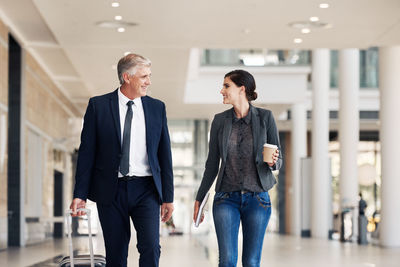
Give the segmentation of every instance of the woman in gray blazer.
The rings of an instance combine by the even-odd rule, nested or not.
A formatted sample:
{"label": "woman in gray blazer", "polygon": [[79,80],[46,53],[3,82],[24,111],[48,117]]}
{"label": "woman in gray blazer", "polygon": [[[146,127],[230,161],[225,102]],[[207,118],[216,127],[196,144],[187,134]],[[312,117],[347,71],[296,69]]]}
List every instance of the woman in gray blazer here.
{"label": "woman in gray blazer", "polygon": [[[216,185],[216,192],[213,204],[213,217],[218,241],[219,255],[219,267],[228,267],[236,266],[238,251],[238,234],[240,222],[242,223],[243,241],[242,266],[247,267],[259,267],[264,236],[271,213],[271,204],[268,190],[272,188],[277,181],[271,171],[280,169],[283,160],[279,157],[280,146],[277,128],[271,111],[255,107],[250,103],[257,98],[255,79],[249,72],[242,70],[235,70],[226,74],[221,92],[224,104],[231,104],[233,108],[215,115],[211,127],[208,158],[206,162],[204,175],[196,197],[194,208],[194,220],[196,221],[200,204],[213,183],[218,174]],[[263,162],[263,143],[273,144],[278,146],[271,163]]]}

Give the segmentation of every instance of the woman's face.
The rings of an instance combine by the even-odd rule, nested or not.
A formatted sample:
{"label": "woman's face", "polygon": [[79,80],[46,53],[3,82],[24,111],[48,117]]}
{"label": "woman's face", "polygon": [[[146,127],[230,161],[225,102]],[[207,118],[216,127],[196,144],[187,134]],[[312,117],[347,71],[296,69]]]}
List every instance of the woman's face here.
{"label": "woman's face", "polygon": [[223,82],[223,86],[220,92],[222,94],[223,98],[223,103],[226,104],[234,104],[238,102],[240,98],[244,91],[244,86],[238,87],[234,82],[233,83],[229,77],[226,77]]}

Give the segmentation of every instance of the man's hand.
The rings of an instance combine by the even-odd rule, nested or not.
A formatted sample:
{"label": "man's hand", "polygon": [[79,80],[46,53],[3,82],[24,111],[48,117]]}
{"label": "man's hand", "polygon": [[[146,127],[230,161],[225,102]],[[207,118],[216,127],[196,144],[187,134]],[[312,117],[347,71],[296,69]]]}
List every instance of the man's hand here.
{"label": "man's hand", "polygon": [[[200,201],[197,201],[196,199],[194,206],[193,220],[195,223],[199,214],[197,213],[199,213]],[[201,214],[200,223],[202,223],[204,219],[204,214]]]}
{"label": "man's hand", "polygon": [[72,217],[81,216],[86,214],[86,213],[82,211],[78,211],[77,213],[77,209],[81,208],[85,208],[86,202],[83,200],[79,198],[74,198],[70,206],[70,208],[72,211]]}
{"label": "man's hand", "polygon": [[163,203],[161,206],[161,218],[162,222],[166,222],[171,218],[174,208],[173,203]]}

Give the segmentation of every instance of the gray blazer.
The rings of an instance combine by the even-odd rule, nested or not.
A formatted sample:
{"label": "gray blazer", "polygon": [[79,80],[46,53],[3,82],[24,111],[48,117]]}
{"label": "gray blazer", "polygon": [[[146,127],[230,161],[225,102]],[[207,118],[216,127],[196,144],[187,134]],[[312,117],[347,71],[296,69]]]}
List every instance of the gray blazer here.
{"label": "gray blazer", "polygon": [[[252,131],[254,143],[253,144],[254,158],[260,182],[263,189],[267,191],[273,187],[276,182],[274,175],[272,174],[272,170],[279,170],[283,163],[281,153],[278,131],[271,111],[250,105]],[[222,179],[226,165],[228,141],[231,133],[233,118],[233,108],[215,115],[211,127],[208,157],[206,163],[202,181],[195,200],[201,201],[210,188],[218,174],[215,192],[220,192]],[[274,144],[278,146],[280,153],[279,159],[273,167],[269,167],[267,163],[263,162],[263,157],[262,152],[264,143]]]}

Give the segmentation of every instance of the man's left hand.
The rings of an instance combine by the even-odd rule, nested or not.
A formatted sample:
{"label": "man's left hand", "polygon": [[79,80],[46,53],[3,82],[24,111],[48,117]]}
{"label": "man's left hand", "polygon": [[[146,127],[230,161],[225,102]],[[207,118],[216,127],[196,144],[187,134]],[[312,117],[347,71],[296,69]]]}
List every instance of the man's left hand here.
{"label": "man's left hand", "polygon": [[174,208],[173,203],[163,203],[161,206],[161,218],[162,222],[166,222],[171,218]]}

